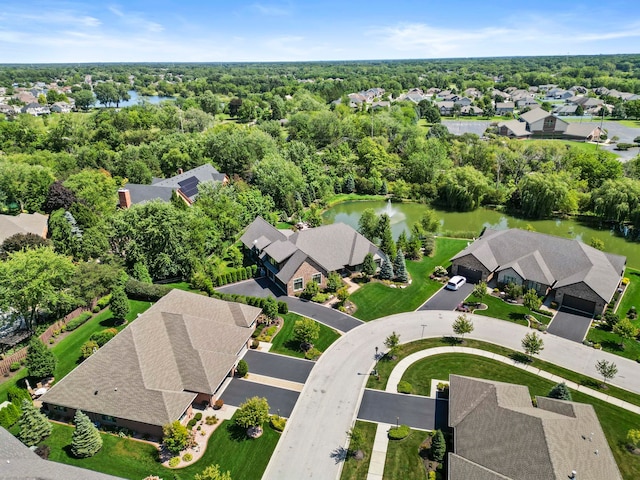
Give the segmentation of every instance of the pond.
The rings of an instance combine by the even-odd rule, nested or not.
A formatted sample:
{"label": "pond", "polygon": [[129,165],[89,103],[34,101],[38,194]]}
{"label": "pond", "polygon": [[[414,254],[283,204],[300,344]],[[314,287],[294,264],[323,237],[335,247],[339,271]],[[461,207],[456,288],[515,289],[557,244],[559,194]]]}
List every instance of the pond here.
{"label": "pond", "polygon": [[[536,220],[522,219],[489,209],[478,209],[471,212],[453,212],[437,210],[441,225],[440,232],[471,231],[480,233],[484,227],[496,229],[524,228],[529,224],[535,231],[578,240],[588,243],[594,237],[603,241],[606,251],[626,256],[628,266],[640,270],[640,242],[631,242],[615,234],[609,227],[596,224],[588,224],[577,219],[564,219]],[[411,225],[419,220],[426,206],[415,203],[391,203],[383,201],[344,202],[327,210],[322,216],[325,223],[343,222],[357,229],[360,216],[365,209],[372,208],[378,213],[386,212],[390,215],[392,232],[396,239],[404,229],[408,233]]]}
{"label": "pond", "polygon": [[[163,101],[175,101],[175,97],[157,96],[159,95],[147,96],[143,96],[139,95],[135,90],[129,90],[128,92],[130,99],[126,101],[120,102],[119,107],[123,107],[134,106],[144,102],[147,102],[151,104],[158,104]],[[96,106],[99,107],[104,107],[106,106],[97,101]]]}

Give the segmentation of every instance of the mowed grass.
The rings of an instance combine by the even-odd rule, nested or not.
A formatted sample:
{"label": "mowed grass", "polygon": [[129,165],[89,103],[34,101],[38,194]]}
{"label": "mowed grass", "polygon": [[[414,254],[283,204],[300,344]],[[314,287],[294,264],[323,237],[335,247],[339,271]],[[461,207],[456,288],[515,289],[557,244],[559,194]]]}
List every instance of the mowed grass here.
{"label": "mowed grass", "polygon": [[387,451],[383,478],[390,480],[400,479],[407,480],[420,480],[426,478],[426,470],[422,460],[419,454],[419,447],[429,435],[426,431],[413,430],[409,436],[401,440],[389,440]]}
{"label": "mowed grass", "polygon": [[359,461],[350,455],[344,462],[341,474],[341,480],[366,480],[368,473],[377,428],[377,424],[358,420],[355,424],[355,428],[358,428],[363,434],[363,445],[362,449],[365,453],[364,459]]}
{"label": "mowed grass", "polygon": [[358,306],[354,316],[362,320],[367,321],[397,313],[413,311],[422,305],[427,299],[441,288],[442,284],[429,278],[435,267],[439,265],[447,267],[450,263],[450,259],[457,253],[467,246],[468,240],[437,237],[435,245],[435,250],[433,256],[423,258],[420,262],[406,261],[407,268],[413,283],[404,289],[391,288],[379,282],[372,282],[364,285],[350,296],[350,300]]}
{"label": "mowed grass", "polygon": [[505,320],[525,326],[529,325],[525,319],[525,315],[530,314],[544,324],[548,324],[551,318],[538,314],[530,312],[524,305],[510,304],[499,298],[489,295],[485,295],[482,300],[482,303],[486,304],[488,308],[485,310],[475,310],[474,314]]}
{"label": "mowed grass", "polygon": [[[603,350],[619,356],[633,360],[637,360],[640,359],[640,343],[635,339],[624,339],[615,333],[607,330],[601,326],[598,326],[594,328],[590,328],[586,338],[593,343],[599,343]],[[624,344],[623,348],[619,345]]]}
{"label": "mowed grass", "polygon": [[[462,354],[444,354],[430,357],[415,363],[405,372],[402,379],[411,382],[416,392],[425,393],[430,384],[430,379],[447,379],[450,374],[455,374],[504,382],[525,385],[529,388],[531,396],[546,396],[555,383],[532,374],[490,359]],[[584,394],[572,390],[573,401],[590,404],[594,407],[612,452],[624,478],[628,480],[634,480],[640,478],[640,456],[631,454],[626,448],[626,436],[629,429],[636,428],[640,425],[640,416]],[[419,478],[408,476],[404,478]]]}
{"label": "mowed grass", "polygon": [[[299,347],[299,342],[293,339],[293,332],[296,321],[302,319],[303,317],[294,313],[283,314],[284,324],[280,331],[272,340],[272,346],[270,351],[277,353],[299,358],[304,358],[304,354]],[[320,334],[318,339],[314,343],[315,348],[321,351],[324,351],[341,336],[337,331],[316,321],[320,328]]]}
{"label": "mowed grass", "polygon": [[251,439],[247,437],[244,429],[240,428],[232,421],[225,421],[218,427],[209,440],[207,448],[202,458],[189,467],[174,470],[163,467],[158,461],[157,449],[155,445],[103,433],[103,447],[95,456],[85,459],[78,459],[71,456],[69,449],[74,428],[70,426],[53,423],[53,434],[42,443],[50,446],[51,450],[49,459],[55,461],[134,480],[139,480],[150,475],[156,475],[162,478],[178,478],[182,480],[191,480],[209,465],[219,464],[222,471],[230,471],[233,479],[260,480],[281,434],[266,426],[263,435],[257,439]]}
{"label": "mowed grass", "polygon": [[[628,267],[625,271],[624,277],[629,278],[630,282],[627,286],[616,312],[621,318],[625,317],[632,306],[636,306],[636,309],[640,310],[640,271],[629,268]],[[632,321],[638,327],[640,327],[640,317],[639,317]]]}

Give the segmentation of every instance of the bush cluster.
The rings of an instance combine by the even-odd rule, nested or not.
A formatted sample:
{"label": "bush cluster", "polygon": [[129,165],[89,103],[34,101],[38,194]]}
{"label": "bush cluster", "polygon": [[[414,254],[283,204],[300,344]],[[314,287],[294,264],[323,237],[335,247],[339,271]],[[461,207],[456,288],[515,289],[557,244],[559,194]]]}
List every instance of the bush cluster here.
{"label": "bush cluster", "polygon": [[217,423],[218,423],[218,419],[216,415],[212,415],[214,416],[207,416],[205,421],[206,425],[213,425]]}
{"label": "bush cluster", "polygon": [[19,362],[12,362],[10,366],[10,371],[12,372],[16,371],[20,369],[21,365]]}
{"label": "bush cluster", "polygon": [[180,457],[174,457],[169,460],[168,465],[173,468],[177,466],[180,462]]}
{"label": "bush cluster", "polygon": [[393,427],[389,430],[388,435],[389,439],[394,440],[400,440],[406,438],[411,432],[410,426],[405,425],[401,425],[398,427]]}
{"label": "bush cluster", "polygon": [[[227,294],[215,292],[211,295],[217,298],[222,300],[246,304],[260,308],[264,308],[267,298],[247,296],[236,294]],[[277,301],[278,311],[279,314],[283,315],[288,313],[288,305],[283,301]]]}
{"label": "bush cluster", "polygon": [[409,382],[405,381],[400,381],[397,386],[397,389],[398,393],[408,394],[412,393],[412,386]]}
{"label": "bush cluster", "polygon": [[185,462],[189,462],[193,459],[192,455],[193,454],[187,453],[183,455],[182,460]]}
{"label": "bush cluster", "polygon": [[173,288],[169,286],[158,284],[152,284],[141,282],[130,277],[125,284],[125,291],[128,298],[136,300],[155,302],[168,293]]}
{"label": "bush cluster", "polygon": [[13,403],[9,403],[9,404],[0,410],[0,425],[6,429],[8,429],[16,423],[20,417],[21,413],[18,407]]}
{"label": "bush cluster", "polygon": [[97,301],[96,306],[101,310],[107,307],[109,304],[111,300],[112,295],[108,294]]}
{"label": "bush cluster", "polygon": [[196,421],[197,422],[201,420],[202,420],[202,414],[201,412],[197,412],[194,416],[194,418]]}
{"label": "bush cluster", "polygon": [[281,432],[284,430],[286,423],[286,419],[277,415],[274,415],[270,416],[270,424],[273,429],[277,431]]}
{"label": "bush cluster", "polygon": [[238,269],[231,270],[225,274],[216,276],[214,280],[214,286],[219,287],[227,284],[252,278],[256,277],[257,271],[257,265],[251,265],[251,266],[236,268]]}
{"label": "bush cluster", "polygon": [[92,313],[88,312],[83,312],[77,317],[69,321],[66,325],[66,331],[72,331],[76,329],[88,321],[92,317]]}
{"label": "bush cluster", "polygon": [[114,328],[108,328],[94,333],[90,336],[89,341],[95,341],[99,347],[101,347],[114,337],[118,332],[118,330]]}

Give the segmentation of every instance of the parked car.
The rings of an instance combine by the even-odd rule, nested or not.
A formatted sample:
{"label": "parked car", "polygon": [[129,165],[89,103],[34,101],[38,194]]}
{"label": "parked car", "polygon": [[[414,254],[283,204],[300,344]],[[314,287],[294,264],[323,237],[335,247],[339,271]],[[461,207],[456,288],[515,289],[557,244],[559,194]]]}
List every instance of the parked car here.
{"label": "parked car", "polygon": [[466,283],[466,278],[462,276],[458,275],[456,275],[450,279],[445,287],[447,289],[455,291],[459,289],[460,287]]}

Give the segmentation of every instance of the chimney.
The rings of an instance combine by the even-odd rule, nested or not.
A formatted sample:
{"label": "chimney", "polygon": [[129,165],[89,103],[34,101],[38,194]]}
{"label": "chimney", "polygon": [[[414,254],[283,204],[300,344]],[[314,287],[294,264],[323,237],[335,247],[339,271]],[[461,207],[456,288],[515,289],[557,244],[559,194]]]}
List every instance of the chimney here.
{"label": "chimney", "polygon": [[125,209],[129,208],[131,205],[131,199],[129,190],[123,188],[118,190],[119,202],[119,204],[120,208],[124,208]]}

